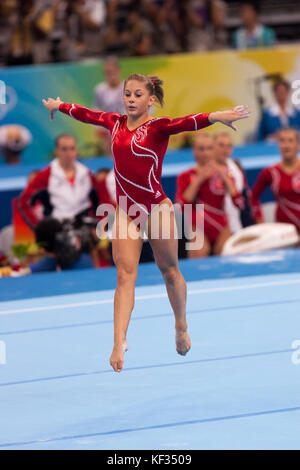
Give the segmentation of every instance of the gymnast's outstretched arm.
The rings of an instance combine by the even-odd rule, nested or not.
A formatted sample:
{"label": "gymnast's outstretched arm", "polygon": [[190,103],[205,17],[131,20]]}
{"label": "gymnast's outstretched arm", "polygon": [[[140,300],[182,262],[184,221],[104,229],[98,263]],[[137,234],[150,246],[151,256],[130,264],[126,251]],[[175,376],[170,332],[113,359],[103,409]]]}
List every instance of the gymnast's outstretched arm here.
{"label": "gymnast's outstretched arm", "polygon": [[188,131],[195,131],[209,126],[214,123],[219,122],[231,128],[236,131],[237,129],[233,122],[250,117],[250,112],[247,106],[238,106],[231,110],[214,112],[210,113],[203,113],[193,114],[180,118],[170,119],[172,118],[162,118],[160,124],[160,130],[166,135],[170,135]]}

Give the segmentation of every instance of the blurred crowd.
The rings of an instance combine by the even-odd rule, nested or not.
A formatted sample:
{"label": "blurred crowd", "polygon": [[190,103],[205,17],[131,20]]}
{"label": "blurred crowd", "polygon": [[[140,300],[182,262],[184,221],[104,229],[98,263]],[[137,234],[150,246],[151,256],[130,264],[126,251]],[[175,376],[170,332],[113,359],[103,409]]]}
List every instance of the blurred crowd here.
{"label": "blurred crowd", "polygon": [[108,54],[116,54],[120,56],[142,56],[155,54],[174,53],[220,49],[229,47],[242,48],[271,46],[277,41],[274,31],[260,22],[259,15],[261,2],[253,1],[241,1],[237,11],[239,26],[232,31],[227,25],[228,3],[224,0],[48,0],[0,0],[0,64],[13,65],[66,61],[92,57],[103,57]]}

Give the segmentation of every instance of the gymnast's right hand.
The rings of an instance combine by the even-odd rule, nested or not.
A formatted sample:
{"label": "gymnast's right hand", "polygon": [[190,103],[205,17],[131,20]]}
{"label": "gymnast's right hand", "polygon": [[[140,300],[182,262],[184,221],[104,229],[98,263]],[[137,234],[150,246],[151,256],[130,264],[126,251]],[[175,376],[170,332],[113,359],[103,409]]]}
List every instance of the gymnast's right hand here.
{"label": "gymnast's right hand", "polygon": [[57,96],[56,100],[51,98],[46,99],[48,100],[43,99],[42,101],[45,107],[49,110],[50,114],[50,120],[53,120],[54,116],[54,113],[59,110],[59,106],[64,102],[58,97]]}

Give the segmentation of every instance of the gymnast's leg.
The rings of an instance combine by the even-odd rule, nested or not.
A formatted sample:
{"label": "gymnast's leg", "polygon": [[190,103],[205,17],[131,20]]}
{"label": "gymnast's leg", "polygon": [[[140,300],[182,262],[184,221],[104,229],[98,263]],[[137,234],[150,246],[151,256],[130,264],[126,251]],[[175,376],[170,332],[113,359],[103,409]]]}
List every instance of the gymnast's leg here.
{"label": "gymnast's leg", "polygon": [[[114,231],[115,235],[112,241],[112,249],[113,259],[117,269],[117,285],[114,297],[114,347],[110,359],[110,364],[117,373],[122,371],[124,359],[124,353],[128,346],[126,340],[126,335],[131,315],[134,305],[134,293],[142,244],[142,240],[140,236],[136,239],[131,238],[128,232],[128,226],[132,221],[123,210],[117,207],[115,220]],[[124,239],[120,239],[120,232],[122,229],[126,236]]]}
{"label": "gymnast's leg", "polygon": [[[164,199],[161,204],[155,207],[148,219],[148,237],[153,250],[155,260],[161,272],[165,282],[168,295],[175,317],[176,341],[176,349],[179,354],[184,355],[188,352],[191,347],[191,341],[187,331],[186,310],[186,300],[187,292],[186,283],[179,269],[178,260],[178,247],[177,230],[172,203],[169,199]],[[160,216],[158,218],[158,212],[160,212]]]}

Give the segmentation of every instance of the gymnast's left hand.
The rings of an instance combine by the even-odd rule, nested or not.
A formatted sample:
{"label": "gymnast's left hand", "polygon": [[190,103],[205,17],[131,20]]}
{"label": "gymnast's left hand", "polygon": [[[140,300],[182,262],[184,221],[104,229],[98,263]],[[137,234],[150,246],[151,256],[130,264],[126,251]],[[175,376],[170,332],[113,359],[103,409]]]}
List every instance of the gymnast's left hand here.
{"label": "gymnast's left hand", "polygon": [[208,117],[211,123],[214,123],[219,122],[231,128],[236,131],[237,131],[237,127],[233,124],[233,122],[244,119],[250,117],[251,113],[248,107],[249,106],[236,106],[234,109],[225,111],[219,111],[211,113],[210,113]]}

